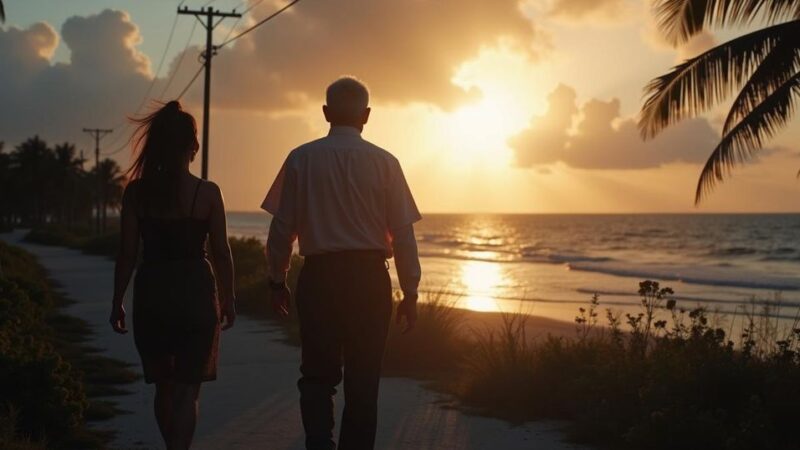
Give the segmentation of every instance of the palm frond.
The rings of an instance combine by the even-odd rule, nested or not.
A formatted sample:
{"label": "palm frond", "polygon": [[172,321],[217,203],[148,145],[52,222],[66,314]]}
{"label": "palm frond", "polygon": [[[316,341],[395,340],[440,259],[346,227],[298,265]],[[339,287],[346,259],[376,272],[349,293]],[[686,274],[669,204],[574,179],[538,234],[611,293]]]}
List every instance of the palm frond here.
{"label": "palm frond", "polygon": [[740,121],[775,90],[792,77],[800,67],[800,35],[793,33],[789,33],[780,37],[780,41],[761,62],[745,84],[735,99],[727,115],[723,128],[722,135],[728,134],[736,123]]}
{"label": "palm frond", "polygon": [[716,182],[723,180],[737,164],[745,161],[761,148],[765,139],[773,136],[778,129],[785,125],[795,111],[795,98],[800,92],[800,71],[791,77],[768,96],[724,136],[709,158],[701,173],[696,192],[695,202],[699,203],[706,194],[712,190]]}
{"label": "palm frond", "polygon": [[722,27],[732,25],[748,25],[758,18],[762,18],[769,23],[775,23],[783,20],[800,18],[800,1],[796,0],[656,0],[653,6],[659,28],[670,43],[675,44],[683,43],[707,27]]}
{"label": "palm frond", "polygon": [[772,26],[741,36],[711,49],[676,66],[672,71],[653,80],[645,88],[645,101],[639,123],[640,130],[644,138],[652,138],[666,127],[688,117],[694,116],[710,108],[728,96],[746,80],[778,43],[786,33],[800,33],[800,20]]}

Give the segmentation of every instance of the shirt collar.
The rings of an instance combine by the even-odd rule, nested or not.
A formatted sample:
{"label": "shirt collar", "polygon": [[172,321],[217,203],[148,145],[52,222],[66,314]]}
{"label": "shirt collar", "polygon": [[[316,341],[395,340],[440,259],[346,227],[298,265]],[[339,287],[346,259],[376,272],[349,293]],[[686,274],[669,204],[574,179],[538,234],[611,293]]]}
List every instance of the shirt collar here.
{"label": "shirt collar", "polygon": [[332,126],[329,131],[328,136],[342,135],[357,136],[361,136],[361,131],[354,127],[346,126]]}

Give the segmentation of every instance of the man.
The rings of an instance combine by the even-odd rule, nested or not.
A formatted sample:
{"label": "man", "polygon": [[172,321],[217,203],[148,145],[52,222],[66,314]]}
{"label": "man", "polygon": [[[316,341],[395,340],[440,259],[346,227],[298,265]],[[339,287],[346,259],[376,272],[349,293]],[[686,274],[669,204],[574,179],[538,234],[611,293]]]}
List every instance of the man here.
{"label": "man", "polygon": [[328,86],[323,112],[331,127],[327,136],[298,147],[290,153],[261,206],[273,216],[269,231],[267,250],[273,306],[282,315],[288,314],[289,292],[285,281],[295,237],[299,242],[299,253],[305,257],[295,296],[300,325],[302,348],[301,378],[298,383],[307,450],[336,449],[333,437],[335,387],[344,379],[345,404],[339,438],[339,450],[362,450],[374,448],[377,419],[377,400],[382,358],[392,311],[392,290],[387,261],[393,254],[403,299],[397,309],[397,323],[405,318],[408,332],[416,322],[417,290],[421,274],[413,225],[421,218],[397,159],[386,151],[362,138],[361,133],[370,115],[368,89],[353,77],[343,77]]}

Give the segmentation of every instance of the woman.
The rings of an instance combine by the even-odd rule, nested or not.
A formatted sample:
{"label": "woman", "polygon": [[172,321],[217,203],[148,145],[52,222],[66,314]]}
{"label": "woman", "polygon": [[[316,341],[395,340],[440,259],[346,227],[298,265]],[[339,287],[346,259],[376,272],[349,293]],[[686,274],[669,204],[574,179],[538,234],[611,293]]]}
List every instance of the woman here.
{"label": "woman", "polygon": [[[143,244],[143,257],[135,277],[133,319],[135,344],[142,360],[145,382],[156,384],[155,413],[159,428],[168,449],[189,449],[197,418],[200,382],[215,380],[219,331],[232,327],[236,316],[233,286],[233,264],[227,238],[225,209],[220,189],[213,183],[199,179],[190,173],[189,166],[198,151],[195,119],[173,100],[150,115],[136,121],[138,125],[135,144],[138,154],[129,172],[131,180],[124,193],[121,217],[121,243],[115,269],[115,287],[110,322],[116,333],[127,333],[124,294],[137,261],[140,238]],[[206,238],[213,254],[214,269],[220,284],[220,303],[217,300],[215,280],[205,253]]]}

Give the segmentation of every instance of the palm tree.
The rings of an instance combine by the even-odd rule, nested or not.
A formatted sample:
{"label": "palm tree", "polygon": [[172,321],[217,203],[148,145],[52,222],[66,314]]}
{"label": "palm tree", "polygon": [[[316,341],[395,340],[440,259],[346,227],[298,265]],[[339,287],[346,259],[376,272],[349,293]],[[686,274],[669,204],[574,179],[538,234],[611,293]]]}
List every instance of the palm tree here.
{"label": "palm tree", "polygon": [[3,4],[2,0],[0,0],[0,22],[5,22],[5,13]]}
{"label": "palm tree", "polygon": [[94,174],[97,178],[99,184],[100,212],[102,220],[102,231],[106,230],[107,212],[108,208],[115,208],[120,205],[126,179],[120,167],[117,162],[111,159],[103,159],[94,170]]}
{"label": "palm tree", "polygon": [[646,98],[639,124],[642,136],[648,140],[670,125],[708,110],[737,92],[724,123],[720,142],[712,152],[701,173],[696,191],[695,202],[699,203],[736,165],[746,161],[763,147],[764,142],[788,122],[794,112],[795,100],[800,91],[800,0],[655,0],[655,9],[660,30],[671,43],[680,44],[709,27],[726,27],[750,25],[757,20],[765,22],[763,27],[717,46],[678,65],[670,72],[651,81],[644,90]]}
{"label": "palm tree", "polygon": [[11,168],[16,174],[16,186],[17,192],[15,196],[18,211],[23,221],[39,225],[46,221],[48,214],[48,206],[53,184],[54,154],[44,141],[37,136],[20,143],[11,155]]}
{"label": "palm tree", "polygon": [[60,222],[71,226],[79,210],[79,205],[86,203],[90,200],[84,196],[79,196],[79,188],[83,159],[77,156],[75,144],[65,143],[58,145],[54,148],[55,160],[55,192],[57,211],[55,211]]}

